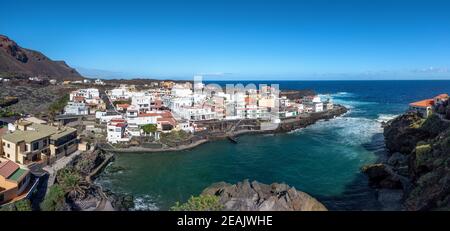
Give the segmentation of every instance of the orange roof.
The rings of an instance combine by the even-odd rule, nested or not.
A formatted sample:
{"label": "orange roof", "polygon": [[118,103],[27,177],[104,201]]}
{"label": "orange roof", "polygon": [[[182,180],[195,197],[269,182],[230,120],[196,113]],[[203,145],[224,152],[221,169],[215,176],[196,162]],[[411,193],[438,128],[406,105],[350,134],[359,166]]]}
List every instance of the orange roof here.
{"label": "orange roof", "polygon": [[127,121],[123,119],[113,119],[109,122],[111,122],[115,123],[113,122],[118,123],[123,123]]}
{"label": "orange roof", "polygon": [[434,105],[434,100],[432,99],[428,99],[424,100],[416,102],[410,104],[410,106],[419,107],[430,107]]}
{"label": "orange roof", "polygon": [[75,96],[74,99],[76,101],[84,101],[85,99],[85,97],[81,96]]}
{"label": "orange roof", "polygon": [[443,99],[448,99],[449,97],[449,95],[447,94],[441,94],[437,96],[434,98]]}
{"label": "orange roof", "polygon": [[127,108],[131,105],[127,104],[117,104],[117,107],[123,108]]}
{"label": "orange roof", "polygon": [[169,111],[163,111],[165,112],[161,113],[163,118],[172,118],[173,116],[171,112]]}
{"label": "orange roof", "polygon": [[158,122],[162,124],[166,124],[168,123],[174,126],[178,123],[174,120],[176,119],[170,118],[158,118],[157,121]]}

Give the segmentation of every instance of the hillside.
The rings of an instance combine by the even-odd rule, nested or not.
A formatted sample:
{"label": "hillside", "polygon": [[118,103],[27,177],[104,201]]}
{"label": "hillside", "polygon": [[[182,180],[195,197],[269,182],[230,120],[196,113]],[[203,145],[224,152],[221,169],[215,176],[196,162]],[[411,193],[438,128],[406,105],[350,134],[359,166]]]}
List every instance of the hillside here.
{"label": "hillside", "polygon": [[21,47],[15,42],[4,35],[0,35],[0,77],[46,77],[59,80],[70,80],[83,79],[83,77],[74,69],[69,66],[63,61],[54,61],[37,51],[26,49]]}

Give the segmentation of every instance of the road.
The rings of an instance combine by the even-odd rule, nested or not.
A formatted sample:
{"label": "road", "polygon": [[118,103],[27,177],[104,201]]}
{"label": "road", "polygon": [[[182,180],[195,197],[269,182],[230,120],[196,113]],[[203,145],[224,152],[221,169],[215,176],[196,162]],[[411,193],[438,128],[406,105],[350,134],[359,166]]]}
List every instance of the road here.
{"label": "road", "polygon": [[118,113],[119,113],[114,106],[111,100],[107,94],[106,94],[105,90],[100,90],[100,95],[101,99],[105,102],[107,111],[114,111]]}
{"label": "road", "polygon": [[45,166],[43,169],[49,173],[47,188],[48,189],[54,184],[56,177],[57,172],[65,167],[77,156],[81,154],[81,151],[77,151],[68,156],[65,156],[56,161],[54,164]]}

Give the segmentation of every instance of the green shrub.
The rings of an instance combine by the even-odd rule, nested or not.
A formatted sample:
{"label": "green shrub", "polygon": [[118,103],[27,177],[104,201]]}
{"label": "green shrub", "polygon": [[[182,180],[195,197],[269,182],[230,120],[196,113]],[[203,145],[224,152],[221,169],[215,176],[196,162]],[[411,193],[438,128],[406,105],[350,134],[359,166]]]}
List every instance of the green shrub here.
{"label": "green shrub", "polygon": [[157,125],[153,124],[146,124],[148,125],[144,125],[141,127],[146,134],[151,134],[157,131]]}
{"label": "green shrub", "polygon": [[173,211],[219,211],[223,209],[223,205],[219,203],[219,197],[212,195],[201,195],[196,197],[192,196],[191,197],[186,203],[182,204],[178,202],[176,202],[175,206],[171,207],[172,212]]}
{"label": "green shrub", "polygon": [[432,149],[430,144],[423,144],[425,145],[416,146],[416,151],[415,149],[416,157],[416,166],[426,165],[427,161],[428,163],[429,156],[428,158],[428,153],[430,153]]}
{"label": "green shrub", "polygon": [[56,184],[52,186],[51,186],[43,201],[40,206],[42,211],[57,211],[62,209],[64,205],[65,197],[65,193],[62,187]]}
{"label": "green shrub", "polygon": [[25,199],[18,201],[14,203],[3,206],[0,209],[0,211],[32,211],[31,204],[29,200],[28,199]]}
{"label": "green shrub", "polygon": [[0,109],[0,117],[9,117],[18,116],[19,114],[15,112],[11,111],[7,109]]}
{"label": "green shrub", "polygon": [[60,113],[62,111],[69,101],[70,97],[69,94],[65,94],[63,97],[52,103],[49,107],[49,111],[52,113]]}
{"label": "green shrub", "polygon": [[31,204],[29,200],[25,199],[26,200],[21,200],[17,202],[14,204],[18,212],[19,211],[32,211],[32,209]]}

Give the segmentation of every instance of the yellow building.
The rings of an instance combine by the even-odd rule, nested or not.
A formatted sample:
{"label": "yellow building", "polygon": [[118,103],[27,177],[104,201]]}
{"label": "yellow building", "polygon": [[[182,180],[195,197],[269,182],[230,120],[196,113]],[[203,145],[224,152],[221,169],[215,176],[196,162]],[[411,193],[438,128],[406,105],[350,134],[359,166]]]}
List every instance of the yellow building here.
{"label": "yellow building", "polygon": [[160,83],[160,87],[161,86],[164,88],[172,88],[175,84],[175,82],[171,81],[163,81]]}
{"label": "yellow building", "polygon": [[4,159],[0,159],[0,205],[13,200],[17,198],[26,193],[26,190],[30,182],[31,176],[29,170],[25,168],[21,168],[20,166],[16,164],[11,161]]}
{"label": "yellow building", "polygon": [[53,163],[56,160],[63,156],[69,155],[78,149],[77,130],[73,128],[65,127],[61,128],[52,126],[34,123],[27,121],[21,120],[16,122],[15,126],[16,130],[1,137],[0,142],[0,155],[16,163],[22,164],[26,165],[35,162]]}

